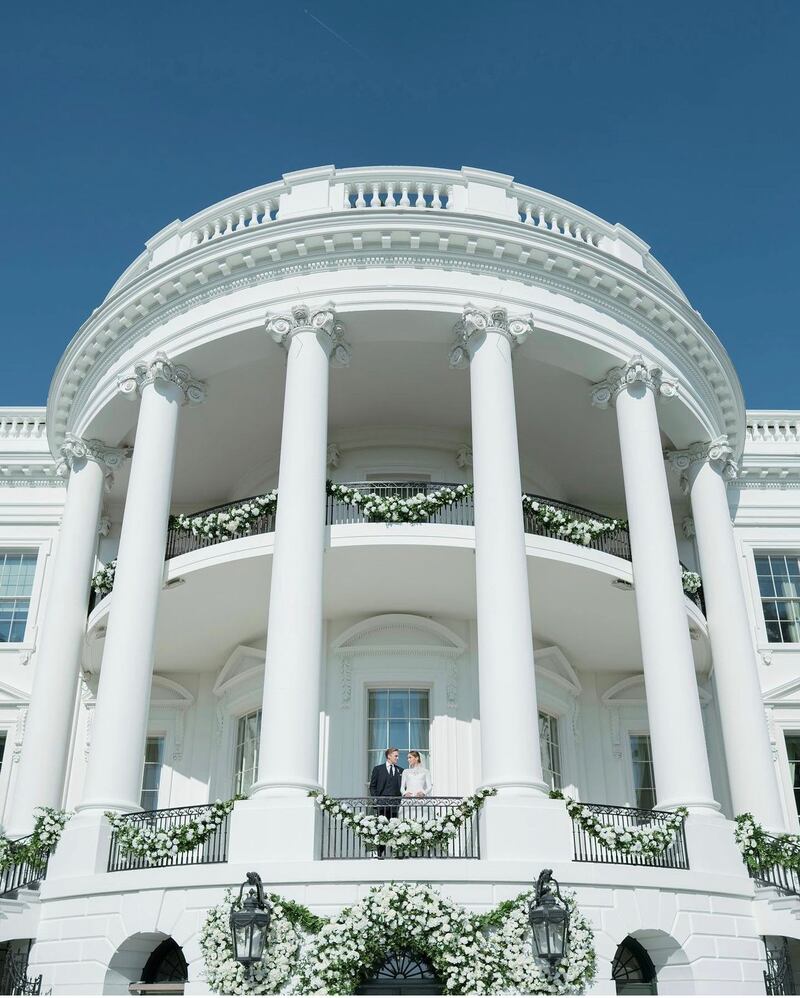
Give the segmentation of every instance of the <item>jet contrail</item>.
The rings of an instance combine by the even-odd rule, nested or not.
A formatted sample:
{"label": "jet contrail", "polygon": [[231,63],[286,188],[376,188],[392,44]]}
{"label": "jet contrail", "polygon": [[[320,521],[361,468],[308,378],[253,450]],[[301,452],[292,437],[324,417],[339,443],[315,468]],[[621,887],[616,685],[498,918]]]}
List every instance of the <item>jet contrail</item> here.
{"label": "jet contrail", "polygon": [[353,51],[357,53],[360,57],[369,62],[372,61],[369,56],[354,45],[315,15],[309,9],[304,9],[304,13],[311,18],[330,34]]}

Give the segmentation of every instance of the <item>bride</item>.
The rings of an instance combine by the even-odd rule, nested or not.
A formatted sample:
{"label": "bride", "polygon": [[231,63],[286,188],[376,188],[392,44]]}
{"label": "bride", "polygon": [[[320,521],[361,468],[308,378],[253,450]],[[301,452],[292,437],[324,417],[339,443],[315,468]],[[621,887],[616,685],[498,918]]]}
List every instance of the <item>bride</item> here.
{"label": "bride", "polygon": [[430,773],[422,764],[421,754],[417,751],[410,750],[407,757],[408,767],[402,771],[401,788],[402,803],[406,805],[413,804],[416,799],[430,796],[432,791],[432,785]]}

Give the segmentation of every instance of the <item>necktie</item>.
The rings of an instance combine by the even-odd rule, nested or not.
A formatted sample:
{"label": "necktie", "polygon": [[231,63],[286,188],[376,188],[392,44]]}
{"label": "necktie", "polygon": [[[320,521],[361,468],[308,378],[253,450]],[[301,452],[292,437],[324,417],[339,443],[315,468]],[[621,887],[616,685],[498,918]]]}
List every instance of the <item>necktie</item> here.
{"label": "necktie", "polygon": [[394,766],[392,765],[390,765],[390,776],[394,777]]}

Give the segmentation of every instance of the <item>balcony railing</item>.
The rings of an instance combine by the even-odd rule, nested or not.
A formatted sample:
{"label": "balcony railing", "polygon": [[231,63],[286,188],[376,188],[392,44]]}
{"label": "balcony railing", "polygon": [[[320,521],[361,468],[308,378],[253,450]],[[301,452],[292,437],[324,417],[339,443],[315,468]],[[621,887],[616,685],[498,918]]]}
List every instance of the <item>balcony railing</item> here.
{"label": "balcony railing", "polygon": [[[769,865],[754,865],[748,864],[749,871],[753,879],[759,884],[777,888],[781,893],[800,897],[800,874],[795,870],[779,864]],[[764,838],[769,841],[775,841],[775,837],[765,833]]]}
{"label": "balcony railing", "polygon": [[[575,861],[665,868],[687,870],[689,866],[684,823],[679,827],[671,845],[661,854],[653,857],[626,853],[617,849],[610,848],[585,831],[577,821],[572,819],[574,854]],[[636,830],[645,826],[668,827],[668,821],[674,819],[674,815],[668,812],[595,804],[581,804],[591,809],[604,823],[618,828]]]}
{"label": "balcony railing", "polygon": [[0,969],[0,995],[41,995],[42,975],[27,977],[28,963],[28,954],[16,954],[8,951]]}
{"label": "balcony railing", "polygon": [[[399,856],[389,845],[382,852],[376,847],[368,847],[357,833],[340,819],[322,811],[321,818],[321,859],[326,860],[348,859],[352,860],[376,858],[480,859],[479,827],[477,814],[466,820],[445,846],[424,847],[415,853],[413,857]],[[395,810],[398,817],[413,820],[432,819],[445,816],[457,805],[462,803],[462,798],[432,797],[424,799],[417,799],[410,803],[401,803],[401,798],[339,798],[339,804],[356,813],[371,815],[384,814],[390,817]]]}
{"label": "balcony railing", "polygon": [[[262,515],[230,536],[196,536],[190,531],[174,526],[169,527],[164,558],[169,559],[233,539],[269,533],[275,530],[275,510]],[[410,481],[404,482],[371,482],[340,483],[366,494],[410,498],[420,493],[427,494],[443,488],[454,488],[463,483]],[[474,527],[474,498],[470,495],[443,507],[415,525],[425,524]],[[621,527],[614,531],[592,539],[586,547],[629,561],[631,557],[630,538],[627,528]],[[329,495],[326,501],[326,524],[331,526],[366,523],[371,520],[360,508]],[[607,516],[579,506],[529,493],[528,498],[562,511],[574,518],[601,521],[610,520]],[[524,533],[552,538],[573,544],[559,533],[556,525],[542,523],[529,508],[523,507]],[[191,515],[201,517],[230,510],[257,497],[248,497],[200,511]],[[701,590],[686,595],[705,613],[703,595]],[[89,608],[90,612],[101,598],[92,590]]]}
{"label": "balcony railing", "polygon": [[[121,847],[116,830],[112,831],[107,872],[112,872],[176,866],[221,863],[227,861],[229,829],[229,815],[226,815],[207,840],[189,851],[154,861],[127,853]],[[208,811],[208,803],[194,806],[164,809],[146,812],[135,812],[125,816],[131,822],[157,831],[170,829],[190,823],[200,815]]]}
{"label": "balcony railing", "polygon": [[[27,859],[9,867],[0,874],[0,897],[6,897],[14,895],[21,889],[35,887],[45,878],[50,854],[49,850],[45,849],[32,860]],[[30,841],[31,835],[14,841],[18,844],[23,844]]]}

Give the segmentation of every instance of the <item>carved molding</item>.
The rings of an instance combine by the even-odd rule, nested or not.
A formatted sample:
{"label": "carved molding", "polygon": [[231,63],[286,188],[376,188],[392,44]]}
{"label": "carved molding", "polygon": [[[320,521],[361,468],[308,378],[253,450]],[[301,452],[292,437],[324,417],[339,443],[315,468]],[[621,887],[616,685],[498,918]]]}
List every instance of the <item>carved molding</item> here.
{"label": "carved molding", "polygon": [[447,662],[446,679],[446,688],[447,708],[451,711],[456,709],[458,705],[458,664],[455,659],[451,659]]}
{"label": "carved molding", "polygon": [[327,466],[333,469],[337,468],[341,459],[341,448],[335,443],[329,443],[327,448],[326,457]]}
{"label": "carved molding", "polygon": [[687,539],[690,539],[696,535],[695,525],[693,517],[687,515],[683,517],[681,524],[683,536]]}
{"label": "carved molding", "polygon": [[456,450],[456,462],[458,467],[463,469],[468,467],[472,467],[473,463],[473,457],[471,445],[467,444],[463,444]]}
{"label": "carved molding", "polygon": [[693,464],[700,463],[708,461],[727,480],[735,479],[738,473],[738,465],[732,460],[733,450],[727,435],[720,435],[712,440],[697,442],[684,449],[668,449],[664,451],[664,456],[671,468],[681,473],[680,482],[682,490],[686,493],[689,489],[689,471]]}
{"label": "carved molding", "polygon": [[322,335],[331,361],[334,366],[343,367],[349,366],[351,355],[350,345],[344,340],[344,325],[336,319],[335,307],[331,302],[321,308],[313,309],[303,303],[297,303],[291,307],[290,315],[267,315],[265,322],[265,329],[275,342],[287,347],[295,334],[309,330]]}
{"label": "carved molding", "polygon": [[106,537],[109,535],[112,525],[111,518],[105,515],[100,518],[98,525],[98,534],[102,537]]}
{"label": "carved molding", "polygon": [[163,351],[159,351],[151,361],[135,364],[133,374],[118,378],[119,391],[125,396],[134,399],[139,398],[145,387],[158,381],[176,386],[183,392],[184,404],[196,405],[202,403],[206,397],[206,385],[192,376],[190,369],[186,366],[172,363]]}
{"label": "carved molding", "polygon": [[352,661],[345,657],[341,662],[341,705],[342,709],[350,709],[352,702]]}
{"label": "carved molding", "polygon": [[13,762],[18,763],[20,758],[27,721],[29,707],[26,705],[19,707],[13,749]]}
{"label": "carved molding", "polygon": [[641,355],[634,355],[627,364],[610,369],[605,378],[591,387],[591,400],[593,406],[604,409],[612,405],[620,392],[631,385],[642,384],[654,392],[657,397],[672,398],[678,394],[678,384],[677,380],[664,374],[660,367],[647,364]]}
{"label": "carved molding", "polygon": [[450,367],[461,368],[467,367],[471,356],[470,350],[474,348],[475,337],[479,337],[489,331],[498,332],[505,336],[513,347],[521,344],[534,329],[533,315],[509,317],[507,310],[501,306],[494,306],[488,313],[468,303],[463,309],[462,318],[454,325],[455,341],[450,352]]}
{"label": "carved molding", "polygon": [[67,433],[64,441],[59,449],[59,458],[56,468],[57,474],[62,477],[67,477],[77,461],[92,461],[98,464],[103,471],[106,488],[109,489],[113,483],[113,475],[132,454],[132,447],[110,447],[98,439],[84,439],[72,433]]}

